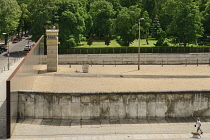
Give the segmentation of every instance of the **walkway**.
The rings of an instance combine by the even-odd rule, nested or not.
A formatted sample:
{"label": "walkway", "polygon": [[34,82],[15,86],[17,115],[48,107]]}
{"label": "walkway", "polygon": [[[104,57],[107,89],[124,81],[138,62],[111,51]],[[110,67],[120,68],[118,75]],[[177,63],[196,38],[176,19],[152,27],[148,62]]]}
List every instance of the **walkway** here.
{"label": "walkway", "polygon": [[16,62],[10,66],[10,69],[2,72],[0,72],[0,138],[2,138],[5,133],[6,129],[6,100],[5,102],[6,98],[6,81],[16,68],[22,60],[24,58],[19,59],[17,62]]}
{"label": "walkway", "polygon": [[[196,118],[178,118],[174,119],[153,119],[145,120],[147,119],[135,120],[109,120],[111,121],[105,120],[95,121],[85,120],[80,120],[71,122],[70,120],[62,120],[40,119],[32,119],[20,120],[14,132],[12,139],[24,139],[43,140],[48,139],[52,140],[56,139],[61,140],[157,140],[155,139],[162,140],[175,139],[180,140],[181,139],[189,140],[196,139],[198,138],[193,138],[191,132],[197,131],[194,126]],[[202,139],[210,139],[210,118],[201,118],[202,124],[202,129],[205,133],[201,135]]]}

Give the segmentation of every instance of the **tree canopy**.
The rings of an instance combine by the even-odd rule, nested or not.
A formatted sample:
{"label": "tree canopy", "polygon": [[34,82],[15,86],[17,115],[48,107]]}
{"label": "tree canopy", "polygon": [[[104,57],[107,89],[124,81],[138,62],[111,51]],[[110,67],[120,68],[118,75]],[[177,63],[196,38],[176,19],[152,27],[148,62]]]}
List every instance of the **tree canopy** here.
{"label": "tree canopy", "polygon": [[18,4],[16,0],[0,0],[0,32],[2,33],[6,32],[4,33],[11,33],[15,32],[19,24],[21,14],[21,10],[19,5]]}
{"label": "tree canopy", "polygon": [[78,0],[4,0],[0,0],[0,32],[4,32],[17,33],[29,31],[35,41],[43,34],[45,34],[45,29],[46,25],[59,25],[60,32],[59,36],[61,47],[73,47],[81,42],[81,40],[97,37],[102,38],[109,36],[109,38],[116,38],[122,45],[129,46],[134,40],[138,38],[138,22],[140,18],[144,18],[146,20],[141,21],[141,31],[145,35],[140,37],[146,38],[148,44],[148,36],[158,37],[160,32],[162,37],[176,38],[176,40],[185,44],[192,42],[196,42],[200,38],[204,38],[210,35],[210,4],[209,0]]}

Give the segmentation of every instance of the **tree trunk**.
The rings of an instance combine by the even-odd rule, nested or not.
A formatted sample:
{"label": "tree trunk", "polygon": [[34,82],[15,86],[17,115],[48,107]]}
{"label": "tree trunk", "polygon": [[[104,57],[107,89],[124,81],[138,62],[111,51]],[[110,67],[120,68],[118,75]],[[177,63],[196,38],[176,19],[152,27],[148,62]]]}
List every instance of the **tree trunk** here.
{"label": "tree trunk", "polygon": [[149,45],[148,38],[148,33],[146,31],[146,41],[147,45]]}
{"label": "tree trunk", "polygon": [[183,39],[184,47],[186,47],[186,43],[185,34],[183,33],[182,37]]}

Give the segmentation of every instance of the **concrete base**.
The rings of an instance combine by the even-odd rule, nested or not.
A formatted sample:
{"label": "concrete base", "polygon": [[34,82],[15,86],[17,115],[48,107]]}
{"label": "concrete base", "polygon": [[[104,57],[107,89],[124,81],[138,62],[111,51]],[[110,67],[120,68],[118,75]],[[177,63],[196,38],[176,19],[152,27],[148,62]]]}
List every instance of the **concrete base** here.
{"label": "concrete base", "polygon": [[47,71],[50,72],[57,72],[58,62],[58,46],[48,46],[47,51]]}

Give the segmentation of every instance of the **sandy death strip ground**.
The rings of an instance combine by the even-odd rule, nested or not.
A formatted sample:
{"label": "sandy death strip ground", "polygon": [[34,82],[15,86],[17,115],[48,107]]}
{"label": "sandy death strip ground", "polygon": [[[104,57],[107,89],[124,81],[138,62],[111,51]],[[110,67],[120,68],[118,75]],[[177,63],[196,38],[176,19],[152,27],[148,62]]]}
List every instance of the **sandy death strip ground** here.
{"label": "sandy death strip ground", "polygon": [[89,66],[89,73],[82,73],[82,65],[72,65],[70,68],[69,65],[58,65],[58,72],[46,72],[46,66],[43,66],[42,70],[37,78],[32,90],[37,91],[50,91],[73,92],[85,92],[120,91],[151,91],[186,90],[210,90],[210,66],[206,65],[198,65],[200,66],[193,65],[189,66],[179,65],[164,65],[163,67],[159,65],[144,65],[140,66],[140,71],[137,70],[137,65],[117,65],[116,67],[113,65],[107,65],[103,66],[101,65],[97,65]]}

